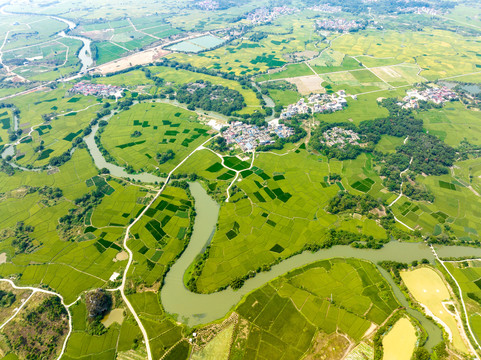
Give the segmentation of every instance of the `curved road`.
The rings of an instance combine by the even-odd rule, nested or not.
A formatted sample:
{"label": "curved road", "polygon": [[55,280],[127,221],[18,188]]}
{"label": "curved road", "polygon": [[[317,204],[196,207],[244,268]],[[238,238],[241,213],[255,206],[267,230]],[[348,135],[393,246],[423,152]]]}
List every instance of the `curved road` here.
{"label": "curved road", "polygon": [[66,309],[68,314],[69,324],[69,330],[62,346],[61,352],[58,357],[60,360],[64,353],[66,348],[67,342],[71,334],[73,328],[72,325],[72,316],[70,312],[69,308],[73,305],[79,300],[80,300],[80,296],[72,303],[68,305],[64,303],[64,298],[59,294],[52,291],[47,290],[39,288],[31,287],[27,286],[25,287],[17,286],[12,280],[6,279],[0,279],[0,282],[6,282],[10,284],[14,289],[21,290],[28,290],[32,291],[32,293],[9,319],[0,326],[0,330],[10,322],[20,311],[27,303],[34,294],[38,292],[44,293],[56,296],[60,298],[62,304]]}
{"label": "curved road", "polygon": [[138,222],[162,193],[165,189],[173,173],[196,152],[204,149],[204,145],[214,138],[210,137],[187,156],[169,173],[163,185],[151,201],[127,228],[125,234],[123,241],[123,247],[128,252],[129,256],[128,262],[123,275],[121,286],[118,288],[121,293],[123,299],[130,311],[133,315],[143,335],[148,357],[148,360],[152,360],[152,356],[150,346],[148,335],[138,315],[125,294],[125,285],[127,278],[128,272],[133,261],[133,253],[127,245],[131,228]]}

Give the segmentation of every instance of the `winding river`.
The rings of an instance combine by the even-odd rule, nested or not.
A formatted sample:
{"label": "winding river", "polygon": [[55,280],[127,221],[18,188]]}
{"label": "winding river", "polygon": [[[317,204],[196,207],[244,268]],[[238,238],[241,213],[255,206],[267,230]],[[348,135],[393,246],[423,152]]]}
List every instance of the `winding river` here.
{"label": "winding river", "polygon": [[[82,64],[81,70],[78,75],[81,75],[87,72],[88,68],[93,65],[93,60],[90,46],[92,41],[85,37],[68,35],[63,31],[59,33],[59,36],[72,39],[79,40],[83,42],[83,46],[78,53],[78,57]],[[70,31],[76,28],[77,24],[67,19],[61,17],[55,16],[50,16],[54,19],[63,22],[67,24]]]}
{"label": "winding river", "polygon": [[[198,294],[190,292],[184,285],[183,276],[188,267],[194,260],[197,254],[201,253],[214,234],[219,213],[219,206],[206,192],[199,183],[190,183],[190,189],[195,201],[196,217],[190,242],[186,250],[166,275],[165,282],[161,292],[161,300],[164,307],[167,312],[178,315],[178,320],[190,326],[208,323],[223,317],[248,293],[260,287],[269,281],[294,269],[316,261],[337,257],[350,257],[368,260],[374,263],[383,260],[390,260],[404,262],[410,262],[426,258],[433,262],[435,257],[429,247],[423,243],[406,243],[394,241],[387,244],[380,250],[358,249],[347,246],[337,246],[314,253],[306,252],[292,257],[272,267],[270,271],[260,273],[255,277],[246,281],[244,286],[239,291],[234,291],[230,288],[216,293],[208,294]],[[426,347],[430,349],[442,340],[442,334],[440,329],[420,312],[410,308],[404,296],[386,271],[380,269],[382,274],[394,290],[394,294],[411,315],[419,320],[429,335]],[[436,250],[441,257],[456,256],[481,256],[481,248],[437,246]]]}
{"label": "winding river", "polygon": [[86,144],[93,159],[95,164],[99,169],[106,168],[110,171],[110,174],[116,177],[120,177],[129,178],[137,181],[138,180],[148,183],[153,183],[157,182],[159,183],[165,181],[165,178],[159,177],[149,173],[134,174],[130,174],[126,172],[124,168],[114,164],[107,162],[98,148],[94,138],[97,132],[99,127],[97,124],[92,127],[92,132],[84,138]]}
{"label": "winding river", "polygon": [[[223,317],[248,293],[262,286],[273,279],[297,268],[316,261],[337,257],[350,257],[368,260],[374,263],[383,260],[392,260],[404,262],[410,262],[424,258],[434,261],[433,252],[423,243],[410,243],[392,242],[385,245],[381,250],[358,249],[346,246],[337,246],[314,253],[306,252],[292,257],[272,267],[270,271],[260,273],[255,277],[246,281],[243,287],[239,291],[234,291],[230,288],[217,293],[207,294],[198,294],[190,292],[184,285],[183,278],[185,272],[197,255],[203,251],[214,235],[220,207],[206,192],[199,183],[190,183],[190,189],[195,201],[196,217],[192,236],[188,247],[166,275],[165,282],[161,292],[162,304],[167,312],[178,315],[178,320],[190,326],[208,323]],[[95,143],[94,137],[98,129],[98,124],[92,128],[92,133],[84,138],[95,164],[99,169],[107,168],[113,176],[128,178],[152,183],[165,181],[165,179],[148,173],[136,174],[129,174],[121,167],[110,163],[105,160]],[[396,297],[412,316],[419,320],[430,336],[425,346],[430,349],[443,339],[441,331],[433,322],[429,320],[419,311],[411,309],[403,294],[386,271],[378,267],[381,273],[391,286]],[[79,75],[84,74],[93,63],[90,45],[92,40],[82,37],[68,35],[61,31],[60,36],[80,40],[84,43],[78,55],[82,65]],[[481,256],[481,248],[461,247],[449,247],[437,246],[436,250],[439,256]],[[65,22],[71,31],[77,24],[59,17],[52,17],[57,20]],[[269,97],[263,96],[267,106],[273,108],[275,104]],[[12,147],[4,149],[2,156],[12,155],[14,149]],[[176,101],[164,100],[163,102],[179,105]],[[226,120],[220,116],[215,114],[218,119]]]}
{"label": "winding river", "polygon": [[[79,40],[83,42],[83,46],[78,53],[78,57],[82,64],[81,70],[79,72],[75,77],[79,76],[86,73],[89,67],[93,66],[93,60],[90,46],[92,41],[85,37],[79,36],[75,36],[67,35],[64,30],[57,34],[62,37],[74,39]],[[5,8],[8,4],[6,4],[1,7],[1,13],[7,15],[32,15],[49,17],[58,21],[64,22],[68,27],[68,31],[75,29],[78,25],[72,21],[58,16],[41,14],[36,14],[25,12],[16,12],[14,13],[6,11]]]}
{"label": "winding river", "polygon": [[89,68],[93,65],[93,60],[91,50],[91,40],[87,38],[78,36],[67,35],[64,31],[59,33],[59,36],[72,39],[79,40],[83,42],[83,46],[78,53],[78,57],[82,64],[82,66],[78,74],[79,75],[85,74]]}

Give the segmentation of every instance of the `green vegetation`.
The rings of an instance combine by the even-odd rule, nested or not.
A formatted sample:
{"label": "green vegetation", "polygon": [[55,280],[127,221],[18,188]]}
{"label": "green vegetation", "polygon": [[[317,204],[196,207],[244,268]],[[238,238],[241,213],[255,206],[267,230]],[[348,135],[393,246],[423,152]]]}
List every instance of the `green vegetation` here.
{"label": "green vegetation", "polygon": [[[287,4],[253,0],[202,2],[161,1],[141,4],[128,0],[118,4],[103,0],[94,5],[41,1],[29,3],[28,14],[23,3],[5,4],[0,15],[1,42],[0,91],[0,151],[13,144],[0,163],[0,276],[21,285],[47,289],[62,295],[69,312],[54,296],[0,286],[0,318],[7,319],[29,297],[19,313],[3,328],[0,338],[0,353],[7,359],[57,358],[64,343],[71,313],[72,329],[63,357],[68,360],[128,360],[146,358],[146,346],[136,318],[142,320],[154,359],[239,358],[290,359],[341,358],[351,344],[355,350],[345,358],[381,357],[401,318],[408,322],[384,279],[372,264],[354,259],[330,259],[296,269],[250,292],[235,306],[231,317],[191,328],[183,325],[184,314],[166,314],[161,301],[165,275],[189,245],[197,213],[187,181],[198,181],[221,206],[216,228],[182,278],[192,292],[210,293],[230,287],[237,291],[249,279],[302,252],[315,252],[336,245],[377,249],[392,240],[451,245],[480,246],[481,136],[478,107],[481,60],[479,49],[480,7],[473,2],[462,4],[451,2],[409,3],[378,0],[375,6],[355,0],[324,2],[343,11],[327,14],[311,9],[320,2],[304,0]],[[257,147],[255,154],[243,154],[207,124],[218,129],[234,120],[259,125],[278,118],[284,108],[313,92],[333,94],[345,90],[347,105],[342,111],[299,115],[282,121],[296,130],[294,136]],[[472,329],[481,340],[481,286],[477,260],[446,264],[461,285]],[[461,99],[441,105],[421,101],[419,109],[403,109],[398,103],[408,90],[447,85],[459,93]],[[314,23],[324,17],[369,22],[367,27],[347,33],[321,31]],[[79,81],[122,87],[122,96],[87,96],[69,91]],[[117,168],[96,168],[84,138],[99,126],[94,139],[105,160],[123,168],[131,178],[121,178]],[[423,330],[413,321],[419,341],[412,358],[443,360],[452,349],[441,343],[430,356],[425,352]],[[359,134],[359,143],[326,145],[324,133],[336,126]],[[82,64],[78,54],[83,45],[78,37],[89,37],[94,62],[88,72],[78,74]],[[410,265],[382,262],[396,277]],[[112,72],[102,76],[105,68],[92,68],[128,55],[132,56],[109,65]],[[125,292],[136,313],[131,313],[118,288]],[[165,185],[163,177],[182,162]],[[76,26],[69,26],[59,18],[67,15]],[[365,338],[366,331],[378,327],[375,335]],[[428,8],[440,16],[421,14]],[[202,322],[204,314],[196,314],[195,322]],[[144,176],[158,181],[143,183]],[[194,152],[204,142],[207,148]]]}
{"label": "green vegetation", "polygon": [[[271,154],[261,154],[256,160],[253,172],[236,185],[241,191],[235,195],[229,203],[223,203],[221,207],[218,227],[211,244],[210,254],[197,281],[196,286],[199,292],[210,292],[229,285],[236,279],[243,279],[253,276],[256,272],[268,270],[272,264],[308,248],[328,247],[337,243],[349,244],[354,241],[359,243],[382,244],[386,238],[386,231],[372,219],[365,216],[359,218],[330,214],[325,210],[330,201],[338,192],[340,188],[335,181],[330,183],[328,179],[330,172],[326,161],[319,162],[317,157],[304,150],[298,153],[291,152],[282,157]],[[370,176],[375,180],[371,191],[375,193],[382,188],[380,178],[371,170]],[[360,161],[354,165],[347,165],[345,169],[350,169],[356,175],[365,163]],[[342,163],[335,164],[333,161],[330,165],[331,171],[341,172]],[[274,172],[281,168],[290,169],[274,180]],[[206,171],[201,175],[211,179],[213,175]],[[343,231],[332,233],[328,231],[331,227]],[[236,237],[232,238],[231,230],[235,229]],[[210,165],[206,163],[201,169],[208,169]],[[178,171],[184,171],[190,163]],[[219,267],[224,269],[223,273],[218,272]],[[280,248],[276,244],[285,249],[279,253]],[[348,175],[349,183],[352,177]]]}
{"label": "green vegetation", "polygon": [[199,80],[196,82],[183,85],[176,93],[176,98],[179,102],[187,104],[189,109],[194,110],[197,106],[207,111],[215,111],[230,116],[235,111],[241,110],[245,105],[244,99],[240,93],[235,90],[228,89],[220,85],[213,85],[209,82]]}
{"label": "green vegetation", "polygon": [[57,356],[68,330],[68,322],[66,317],[67,311],[61,303],[59,298],[55,296],[41,296],[37,295],[34,303],[30,302],[21,311],[17,316],[2,329],[3,334],[7,340],[7,351],[11,351],[16,354],[19,358],[37,359],[44,358],[49,358]]}
{"label": "green vegetation", "polygon": [[4,307],[9,307],[15,302],[16,298],[15,294],[13,292],[9,291],[8,292],[6,291],[0,290],[0,306],[6,308]]}
{"label": "green vegetation", "polygon": [[[109,123],[99,138],[107,153],[118,163],[127,165],[127,171],[134,172],[140,171],[161,172],[168,172],[189,153],[208,138],[207,127],[197,122],[196,114],[178,107],[167,104],[138,104],[110,119]],[[133,143],[130,134],[138,129],[142,132]]]}
{"label": "green vegetation", "polygon": [[398,305],[388,285],[371,263],[352,259],[344,260],[335,259],[318,262],[295,270],[267,284],[250,294],[241,302],[236,311],[241,317],[235,330],[233,344],[231,350],[231,357],[260,356],[275,359],[279,358],[298,359],[301,355],[317,349],[310,350],[310,345],[319,330],[322,337],[332,334],[337,330],[356,342],[360,341],[372,323],[381,324]]}
{"label": "green vegetation", "polygon": [[481,307],[481,290],[477,275],[480,274],[479,261],[463,261],[465,262],[449,263],[445,263],[448,268],[460,285],[463,293],[463,297],[467,307],[470,324],[478,341],[481,337],[481,330],[478,312]]}

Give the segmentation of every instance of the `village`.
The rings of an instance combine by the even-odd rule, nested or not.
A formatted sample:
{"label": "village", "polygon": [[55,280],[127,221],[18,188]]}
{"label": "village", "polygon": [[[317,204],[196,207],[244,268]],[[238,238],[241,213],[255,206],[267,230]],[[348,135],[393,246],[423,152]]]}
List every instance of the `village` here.
{"label": "village", "polygon": [[75,94],[81,94],[85,96],[93,95],[94,96],[108,97],[113,96],[117,98],[122,97],[123,88],[117,86],[101,84],[96,84],[83,82],[79,82],[72,87],[69,91]]}
{"label": "village", "polygon": [[360,145],[360,138],[358,134],[352,130],[338,127],[334,127],[328,130],[327,130],[322,134],[324,139],[320,138],[320,142],[330,147],[334,146],[338,146],[343,147],[347,144],[356,145]]}
{"label": "village", "polygon": [[403,101],[396,103],[400,106],[405,109],[419,109],[419,101],[432,102],[438,105],[443,105],[444,103],[458,99],[458,95],[455,92],[444,86],[441,87],[436,87],[428,88],[424,90],[413,89],[406,92],[406,95],[403,99]]}
{"label": "village", "polygon": [[267,127],[259,127],[255,125],[250,125],[238,121],[230,123],[229,127],[222,131],[222,135],[226,141],[228,145],[237,144],[243,152],[252,152],[260,145],[266,145],[274,143],[275,141],[273,137],[275,135],[280,138],[286,138],[294,134],[294,130],[291,128],[283,124],[279,124],[278,120],[274,120],[269,123]]}
{"label": "village", "polygon": [[196,3],[196,6],[201,9],[204,10],[212,11],[215,10],[219,8],[219,4],[217,1],[209,0],[204,0]]}
{"label": "village", "polygon": [[306,103],[304,98],[301,98],[297,103],[288,105],[287,109],[281,113],[281,119],[287,119],[299,114],[318,113],[330,113],[342,110],[347,106],[346,94],[344,90],[340,90],[335,94],[314,94],[309,97]]}
{"label": "village", "polygon": [[317,20],[316,23],[317,29],[322,30],[334,31],[341,32],[346,32],[355,31],[366,28],[366,23],[362,21],[348,20],[341,18],[338,19],[327,19]]}
{"label": "village", "polygon": [[321,5],[317,5],[310,8],[310,10],[315,11],[327,13],[334,13],[341,12],[342,8],[339,6],[332,6],[328,4],[319,4]]}
{"label": "village", "polygon": [[282,15],[287,15],[292,14],[298,10],[295,8],[284,6],[279,7],[274,7],[271,9],[265,8],[261,8],[257,9],[253,12],[252,12],[247,15],[247,19],[254,25],[262,24],[264,23],[268,23],[274,20],[278,17]]}
{"label": "village", "polygon": [[442,12],[441,11],[431,7],[408,7],[404,8],[400,7],[399,9],[399,13],[412,13],[420,15],[424,14],[432,16],[438,16],[442,14]]}

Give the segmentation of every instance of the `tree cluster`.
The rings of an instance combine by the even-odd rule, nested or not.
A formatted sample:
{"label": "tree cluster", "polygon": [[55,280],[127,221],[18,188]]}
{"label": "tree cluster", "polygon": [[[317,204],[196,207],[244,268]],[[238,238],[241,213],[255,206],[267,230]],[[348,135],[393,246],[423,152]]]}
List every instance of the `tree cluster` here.
{"label": "tree cluster", "polygon": [[172,149],[168,149],[166,152],[162,153],[157,153],[156,155],[156,159],[159,164],[163,164],[172,159],[175,157],[175,154],[173,150]]}
{"label": "tree cluster", "polygon": [[328,248],[335,245],[351,245],[357,248],[367,248],[378,249],[382,247],[384,243],[390,241],[387,239],[376,239],[372,236],[368,236],[364,234],[355,233],[343,230],[330,229],[326,240],[323,245],[324,248]]}
{"label": "tree cluster", "polygon": [[375,199],[371,196],[367,194],[359,195],[353,195],[344,191],[340,192],[330,200],[327,207],[327,211],[333,214],[337,214],[345,212],[358,213],[363,215],[367,215],[372,209],[384,207],[381,201]]}
{"label": "tree cluster", "polygon": [[433,202],[435,198],[433,194],[427,190],[421,187],[422,186],[413,185],[410,183],[405,183],[402,188],[403,194],[412,199],[412,200],[421,201]]}
{"label": "tree cluster", "polygon": [[221,152],[225,152],[230,149],[229,148],[226,141],[222,136],[218,136],[211,142],[210,147],[211,148],[215,151]]}
{"label": "tree cluster", "polygon": [[410,170],[418,174],[424,173],[428,175],[440,175],[448,173],[448,167],[452,166],[454,162],[456,154],[454,149],[433,135],[422,133],[418,133],[409,137],[408,141],[404,144],[398,147],[398,152],[413,158],[413,161],[410,167]]}
{"label": "tree cluster", "polygon": [[244,97],[237,91],[225,87],[221,85],[215,85],[207,81],[198,80],[194,83],[185,84],[177,90],[176,98],[179,102],[187,104],[191,108],[201,108],[207,111],[214,111],[229,116],[235,111],[241,110],[245,105]]}
{"label": "tree cluster", "polygon": [[32,252],[35,248],[33,243],[33,239],[29,235],[34,231],[34,227],[30,225],[26,225],[22,222],[17,222],[17,223],[14,229],[14,238],[11,245],[15,248],[15,253],[18,254],[24,253],[28,253]]}
{"label": "tree cluster", "polygon": [[15,302],[16,298],[15,294],[13,292],[9,291],[0,290],[0,307],[7,308],[9,307]]}
{"label": "tree cluster", "polygon": [[74,204],[78,207],[71,209],[69,209],[69,213],[60,218],[57,228],[60,233],[61,237],[65,239],[70,240],[74,238],[76,234],[73,230],[78,227],[83,225],[87,214],[89,211],[94,209],[101,201],[104,195],[99,189],[98,189],[86,194],[81,197],[74,200]]}

